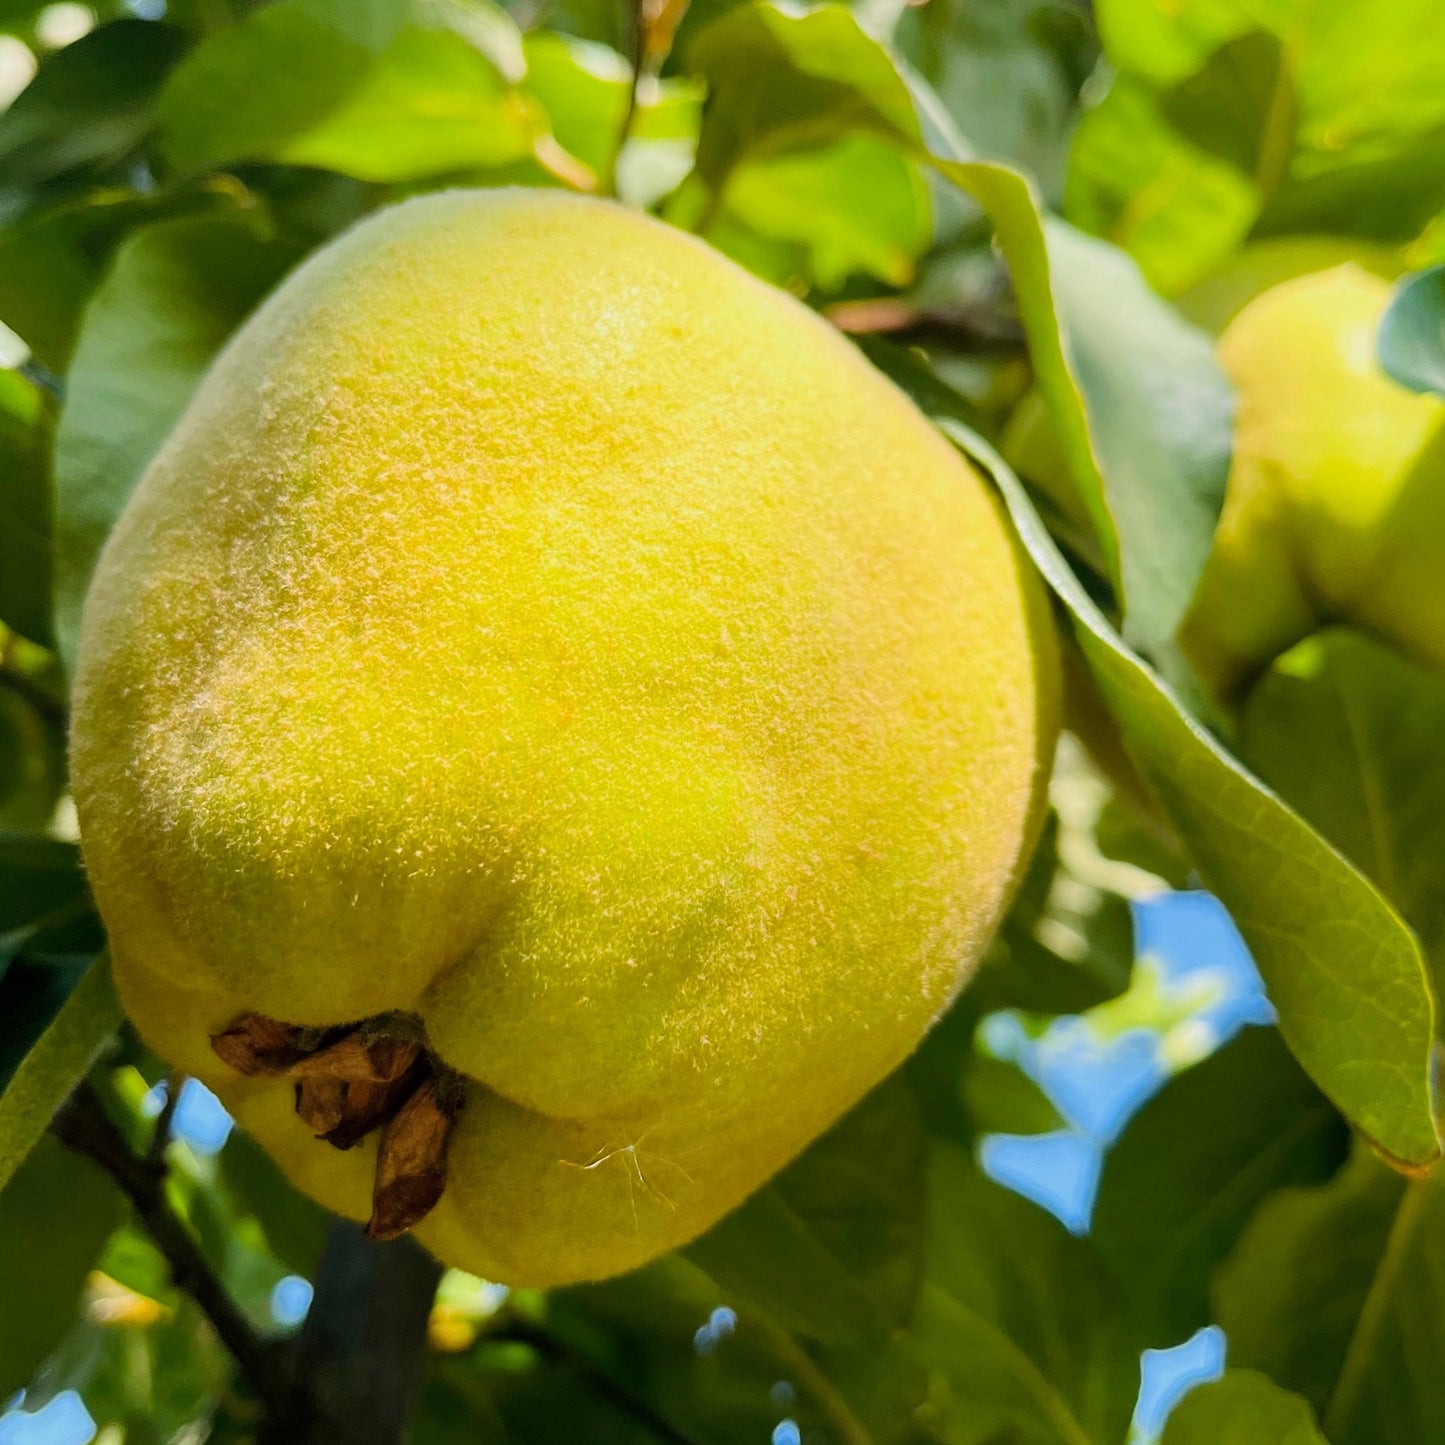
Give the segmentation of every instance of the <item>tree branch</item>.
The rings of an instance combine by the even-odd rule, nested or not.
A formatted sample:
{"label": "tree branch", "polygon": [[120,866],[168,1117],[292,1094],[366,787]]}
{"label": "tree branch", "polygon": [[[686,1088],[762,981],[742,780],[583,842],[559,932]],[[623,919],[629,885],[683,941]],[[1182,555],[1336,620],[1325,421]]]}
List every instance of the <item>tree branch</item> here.
{"label": "tree branch", "polygon": [[278,1346],[262,1337],[222,1286],[191,1232],[171,1207],[165,1191],[165,1165],[135,1154],[91,1083],[82,1081],[51,1124],[54,1134],[69,1148],[99,1165],[128,1199],[168,1265],[175,1284],[196,1303],[236,1361],[244,1379],[269,1413],[281,1396],[282,1374]]}
{"label": "tree branch", "polygon": [[258,1445],[398,1445],[405,1438],[424,1364],[427,1324],[442,1267],[408,1236],[382,1243],[368,1240],[357,1224],[339,1220],[331,1226],[316,1279],[316,1293],[296,1347],[288,1386],[280,1410],[270,1414],[258,1434]]}
{"label": "tree branch", "polygon": [[600,178],[602,194],[613,196],[617,194],[617,171],[621,155],[629,140],[637,115],[639,100],[639,88],[642,83],[647,52],[647,31],[646,0],[630,0],[628,6],[631,73],[627,102],[620,127],[607,164],[606,173]]}

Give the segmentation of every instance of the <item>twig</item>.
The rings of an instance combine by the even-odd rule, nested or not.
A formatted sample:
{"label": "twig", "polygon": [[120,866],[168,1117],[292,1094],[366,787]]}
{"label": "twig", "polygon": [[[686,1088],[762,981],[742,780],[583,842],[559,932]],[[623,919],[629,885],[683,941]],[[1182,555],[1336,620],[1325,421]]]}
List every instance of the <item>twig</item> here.
{"label": "twig", "polygon": [[480,1338],[488,1342],[517,1343],[527,1345],[545,1358],[574,1372],[596,1394],[622,1413],[628,1415],[666,1445],[699,1445],[698,1441],[681,1430],[646,1401],[634,1395],[588,1358],[551,1334],[524,1320],[510,1316],[487,1332]]}
{"label": "twig", "polygon": [[639,106],[639,89],[642,82],[647,54],[647,31],[646,0],[631,0],[627,7],[630,20],[630,49],[631,75],[626,108],[616,141],[613,147],[606,173],[602,178],[602,192],[615,197],[617,189],[617,172],[621,155],[629,140]]}
{"label": "twig", "polygon": [[898,345],[937,346],[973,354],[1005,356],[1024,353],[1026,339],[1020,322],[988,300],[965,305],[920,306],[903,298],[891,297],[840,303],[827,309],[826,316],[839,329],[854,336],[884,336]]}
{"label": "twig", "polygon": [[194,1301],[236,1361],[242,1375],[269,1414],[281,1397],[282,1377],[277,1347],[259,1334],[226,1291],[189,1230],[173,1210],[165,1192],[165,1168],[135,1154],[92,1085],[82,1081],[53,1121],[52,1129],[63,1144],[99,1165],[129,1200],[144,1227],[167,1262],[174,1283]]}
{"label": "twig", "polygon": [[442,1267],[408,1236],[382,1243],[368,1240],[358,1225],[341,1221],[331,1225],[316,1281],[316,1293],[297,1344],[288,1386],[280,1409],[271,1414],[257,1435],[259,1445],[398,1445],[405,1437],[425,1359],[427,1324]]}
{"label": "twig", "polygon": [[161,1109],[157,1117],[145,1158],[148,1166],[158,1171],[164,1169],[165,1151],[170,1140],[172,1126],[181,1091],[185,1082],[184,1074],[176,1073],[167,1081],[167,1092]]}

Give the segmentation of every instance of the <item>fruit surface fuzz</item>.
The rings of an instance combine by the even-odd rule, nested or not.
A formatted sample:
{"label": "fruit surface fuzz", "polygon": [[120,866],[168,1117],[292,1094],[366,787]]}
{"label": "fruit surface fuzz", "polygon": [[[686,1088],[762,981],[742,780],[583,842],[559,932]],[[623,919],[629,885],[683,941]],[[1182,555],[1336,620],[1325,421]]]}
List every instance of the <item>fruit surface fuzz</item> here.
{"label": "fruit surface fuzz", "polygon": [[217,1058],[209,1039],[247,1013],[318,1029],[399,1013],[421,1021],[427,1047],[464,1088],[443,1197],[415,1232],[442,1259],[502,1283],[543,1285],[620,1273],[694,1237],[758,1187],[910,1053],[986,949],[1035,834],[1056,724],[1053,640],[1044,598],[987,485],[909,402],[818,316],[687,235],[615,204],[544,191],[443,192],[383,210],[315,254],[281,285],[225,348],[133,496],[106,546],[85,607],[75,686],[74,781],[86,859],[128,1014],[158,1053],[210,1085],[301,1188],[338,1213],[366,1219],[376,1157],[374,1136],[343,1152],[313,1137],[284,1078],[245,1078]]}

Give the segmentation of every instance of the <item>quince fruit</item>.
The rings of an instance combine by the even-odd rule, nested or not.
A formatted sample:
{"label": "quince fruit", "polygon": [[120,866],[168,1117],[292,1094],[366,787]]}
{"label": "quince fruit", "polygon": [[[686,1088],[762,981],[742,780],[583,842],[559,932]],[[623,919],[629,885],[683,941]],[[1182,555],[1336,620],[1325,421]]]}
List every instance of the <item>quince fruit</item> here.
{"label": "quince fruit", "polygon": [[999,921],[1033,838],[1056,725],[1055,655],[1045,599],[983,479],[826,322],[689,236],[609,202],[506,189],[433,195],[381,212],[308,259],[229,342],[130,500],[103,553],[85,608],[76,677],[73,769],[85,856],[128,1014],[156,1051],[211,1086],[303,1191],[384,1236],[410,1227],[442,1259],[503,1283],[545,1285],[619,1273],[692,1238],[740,1202],[905,1058],[969,976]]}
{"label": "quince fruit", "polygon": [[1392,292],[1388,282],[1353,264],[1303,276],[1267,290],[1243,309],[1222,335],[1217,352],[1238,393],[1234,452],[1223,515],[1181,641],[1205,684],[1226,704],[1235,703],[1274,659],[1327,624],[1344,624],[1366,632],[1428,667],[1445,670],[1445,403],[1401,388],[1382,371],[1376,358],[1376,333]]}

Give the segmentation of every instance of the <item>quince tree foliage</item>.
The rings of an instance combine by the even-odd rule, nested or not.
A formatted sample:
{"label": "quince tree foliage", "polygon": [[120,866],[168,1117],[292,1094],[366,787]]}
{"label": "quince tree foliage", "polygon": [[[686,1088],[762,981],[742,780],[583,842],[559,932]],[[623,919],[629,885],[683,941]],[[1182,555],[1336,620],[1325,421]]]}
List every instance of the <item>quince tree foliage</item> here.
{"label": "quince tree foliage", "polygon": [[[1402,1445],[1445,1436],[1437,997],[1445,966],[1445,29],[1433,0],[1160,6],[1141,0],[782,4],[782,0],[291,0],[7,4],[0,15],[0,979],[0,1431],[74,1426],[116,1441],[813,1441],[852,1445],[1120,1445],[1160,1434],[1139,1396],[1141,1354],[1220,1326],[1228,1365],[1163,1424],[1162,1440]],[[1062,1036],[1145,1040],[1156,1065],[1148,1101],[1091,1139],[1098,1176],[1073,1214],[999,1183],[997,1140],[1078,1147],[1091,1126],[1042,1061]],[[1249,950],[1269,1003],[1221,1040],[1175,972],[1137,950],[1133,922],[1170,889],[1214,896]],[[208,1142],[186,1119],[211,1090],[223,1128]]]}

